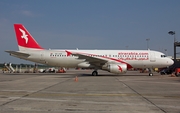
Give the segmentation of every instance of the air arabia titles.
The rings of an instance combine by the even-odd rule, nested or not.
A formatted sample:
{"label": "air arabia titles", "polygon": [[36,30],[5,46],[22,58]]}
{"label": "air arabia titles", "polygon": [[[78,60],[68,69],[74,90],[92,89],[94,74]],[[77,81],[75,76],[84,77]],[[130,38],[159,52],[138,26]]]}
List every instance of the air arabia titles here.
{"label": "air arabia titles", "polygon": [[119,59],[124,60],[148,60],[149,58],[149,53],[147,52],[119,52],[118,55]]}

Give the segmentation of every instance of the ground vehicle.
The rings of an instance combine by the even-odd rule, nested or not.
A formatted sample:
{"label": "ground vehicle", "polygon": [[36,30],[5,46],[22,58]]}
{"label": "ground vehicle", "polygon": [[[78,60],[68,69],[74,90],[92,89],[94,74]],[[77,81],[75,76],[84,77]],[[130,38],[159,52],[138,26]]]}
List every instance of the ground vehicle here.
{"label": "ground vehicle", "polygon": [[41,72],[46,73],[55,73],[56,71],[54,67],[46,69],[45,69]]}
{"label": "ground vehicle", "polygon": [[161,75],[171,74],[172,72],[172,70],[168,68],[167,68],[165,69],[164,69],[161,71],[160,72]]}
{"label": "ground vehicle", "polygon": [[175,74],[176,76],[180,76],[180,68],[176,68],[175,70]]}
{"label": "ground vehicle", "polygon": [[3,73],[7,71],[8,71],[8,69],[4,67],[5,68],[2,68]]}

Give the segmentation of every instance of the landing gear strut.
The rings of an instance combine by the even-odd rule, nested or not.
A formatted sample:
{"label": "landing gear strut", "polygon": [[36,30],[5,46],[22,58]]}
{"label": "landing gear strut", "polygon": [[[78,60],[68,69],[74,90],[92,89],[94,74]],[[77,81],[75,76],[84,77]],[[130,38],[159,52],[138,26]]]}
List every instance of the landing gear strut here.
{"label": "landing gear strut", "polygon": [[149,70],[149,76],[153,76],[152,69],[148,68]]}
{"label": "landing gear strut", "polygon": [[93,77],[94,76],[97,76],[98,74],[98,72],[96,70],[92,72]]}

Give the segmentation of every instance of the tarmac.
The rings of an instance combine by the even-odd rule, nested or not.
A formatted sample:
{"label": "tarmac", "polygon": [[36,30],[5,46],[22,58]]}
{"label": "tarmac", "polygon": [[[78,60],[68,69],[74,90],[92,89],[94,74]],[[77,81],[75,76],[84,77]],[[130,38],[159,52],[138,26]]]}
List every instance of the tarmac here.
{"label": "tarmac", "polygon": [[67,70],[67,73],[0,73],[0,113],[73,113],[138,113],[180,113],[180,77],[171,77],[168,75],[160,75],[156,72],[153,77],[148,76],[148,73],[140,73],[137,71],[128,71],[128,73],[123,75],[117,75],[102,71],[99,71],[99,76],[91,76],[92,70]]}

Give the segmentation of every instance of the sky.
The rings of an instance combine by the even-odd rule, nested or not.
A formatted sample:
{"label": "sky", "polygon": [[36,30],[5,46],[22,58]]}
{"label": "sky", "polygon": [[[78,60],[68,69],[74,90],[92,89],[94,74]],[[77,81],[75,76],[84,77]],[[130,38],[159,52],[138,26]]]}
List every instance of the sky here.
{"label": "sky", "polygon": [[[174,36],[167,33],[170,31],[175,31],[175,35],[176,41],[180,41],[180,0],[0,0],[0,63],[8,62],[17,63],[30,63],[30,62],[10,56],[8,53],[4,52],[6,50],[11,50],[15,51],[19,49],[18,48],[13,26],[13,24],[18,23],[23,24],[26,28],[36,40],[43,48],[52,49],[106,49],[108,50],[113,49],[122,50],[126,49],[131,50],[146,50],[149,44],[149,49],[154,50],[160,51],[164,53],[169,56],[173,56],[173,48]],[[176,52],[180,52],[179,47]]]}

